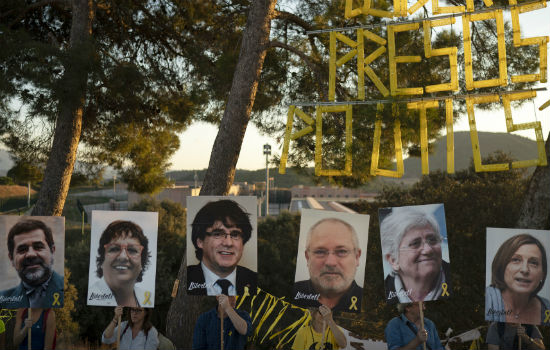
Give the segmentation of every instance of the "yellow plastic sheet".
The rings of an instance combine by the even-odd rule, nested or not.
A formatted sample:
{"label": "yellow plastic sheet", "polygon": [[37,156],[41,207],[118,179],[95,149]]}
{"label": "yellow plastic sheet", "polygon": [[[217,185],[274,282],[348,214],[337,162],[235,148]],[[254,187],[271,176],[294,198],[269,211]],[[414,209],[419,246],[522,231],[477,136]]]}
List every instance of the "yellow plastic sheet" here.
{"label": "yellow plastic sheet", "polygon": [[[371,8],[371,0],[364,0],[362,9],[362,13],[365,15],[371,15],[377,17],[384,17],[391,18],[395,16],[393,15],[401,15],[399,14],[394,14],[394,12],[384,10],[376,9]],[[398,9],[400,9],[400,12],[403,13],[402,5],[402,1],[398,6]],[[406,7],[404,12],[405,14],[406,12]],[[401,1],[399,0],[393,0],[396,1]]]}
{"label": "yellow plastic sheet", "polygon": [[427,126],[427,119],[426,110],[429,108],[438,108],[439,104],[437,100],[433,100],[431,101],[425,101],[408,103],[407,106],[408,109],[418,109],[420,113],[420,134],[421,154],[422,170],[422,174],[426,175],[429,174],[429,149]]}
{"label": "yellow plastic sheet", "polygon": [[395,118],[394,121],[394,142],[395,146],[396,168],[395,172],[394,170],[379,169],[379,156],[381,136],[382,122],[380,113],[383,109],[383,104],[377,104],[377,111],[373,144],[373,148],[371,156],[371,175],[398,178],[402,177],[404,173],[404,168],[400,123],[397,106],[395,103],[392,107],[392,112]]}
{"label": "yellow plastic sheet", "polygon": [[478,172],[501,171],[509,169],[509,165],[505,163],[484,165],[482,164],[481,155],[475,117],[474,108],[475,104],[499,102],[499,96],[496,94],[493,95],[483,96],[474,96],[466,98],[466,103],[470,130],[470,134],[474,161],[475,171]]}
{"label": "yellow plastic sheet", "polygon": [[[316,115],[316,135],[315,158],[315,176],[352,176],[352,105],[339,105],[337,106],[317,106]],[[343,112],[347,113],[345,123],[346,127],[345,138],[345,164],[344,169],[340,170],[332,169],[322,169],[322,142],[323,138],[322,129],[322,117],[323,113],[332,113]]]}
{"label": "yellow plastic sheet", "polygon": [[440,7],[439,4],[439,0],[432,0],[432,13],[435,15],[444,14],[457,13],[461,13],[465,12],[465,6],[446,6]]}
{"label": "yellow plastic sheet", "polygon": [[410,95],[423,94],[424,90],[423,87],[402,88],[398,88],[397,67],[397,63],[421,62],[421,56],[396,56],[395,39],[395,33],[400,32],[419,29],[419,23],[407,23],[409,24],[393,25],[388,26],[388,46],[389,58],[390,80],[390,92],[392,96],[401,95]]}
{"label": "yellow plastic sheet", "polygon": [[364,38],[368,39],[381,45],[386,45],[387,41],[383,38],[367,30],[362,29],[358,29],[357,36],[359,45],[358,46],[358,78],[359,99],[365,99],[364,90],[364,73],[370,78],[381,93],[385,97],[389,95],[389,91],[371,67],[367,66],[384,53],[386,52],[386,46],[381,46],[365,58],[364,55]]}
{"label": "yellow plastic sheet", "polygon": [[455,170],[454,159],[454,135],[453,126],[454,122],[453,111],[453,99],[445,99],[446,111],[446,122],[447,144],[447,172],[450,174],[454,174]]}
{"label": "yellow plastic sheet", "polygon": [[506,94],[502,95],[502,103],[503,103],[506,121],[507,131],[511,132],[523,130],[534,129],[537,141],[538,155],[538,159],[516,161],[512,162],[512,168],[520,168],[532,166],[547,166],[547,159],[545,149],[544,139],[543,139],[541,123],[539,121],[527,123],[514,124],[512,116],[511,105],[511,101],[527,99],[536,97],[536,91],[525,91],[516,93]]}
{"label": "yellow plastic sheet", "polygon": [[362,7],[356,8],[354,10],[352,2],[352,0],[346,0],[345,5],[345,18],[348,19],[362,14]]}
{"label": "yellow plastic sheet", "polygon": [[[507,85],[506,47],[505,46],[504,27],[503,14],[502,10],[497,10],[490,12],[473,14],[469,15],[464,15],[462,20],[463,24],[464,57],[465,59],[465,70],[466,86],[467,90],[471,90],[475,88],[479,88],[499,86],[503,86]],[[489,20],[489,19],[495,19],[497,28],[499,67],[499,78],[478,81],[474,81],[473,76],[471,41],[470,28],[470,22],[485,20]]]}
{"label": "yellow plastic sheet", "polygon": [[[308,133],[313,131],[313,126],[314,122],[313,118],[308,115],[301,110],[297,108],[293,105],[290,105],[287,114],[287,122],[285,130],[285,134],[279,169],[280,174],[286,174],[286,164],[288,159],[289,145],[291,140],[294,140],[307,134]],[[292,133],[293,127],[294,115],[296,115],[305,122],[309,125],[303,129],[293,134]]]}
{"label": "yellow plastic sheet", "polygon": [[450,83],[445,83],[433,85],[429,85],[425,87],[426,93],[430,93],[442,91],[458,91],[457,55],[458,47],[449,47],[437,49],[433,49],[431,43],[431,28],[439,26],[450,25],[455,23],[455,17],[449,17],[444,19],[429,21],[430,20],[423,21],[425,57],[429,58],[435,56],[443,56],[447,55],[449,57],[450,71]]}
{"label": "yellow plastic sheet", "polygon": [[[350,60],[358,54],[359,51],[363,57],[362,49],[364,51],[364,46],[362,47],[358,39],[357,42],[342,34],[337,32],[330,32],[330,41],[329,48],[330,52],[329,63],[329,94],[328,98],[330,102],[335,100],[336,81],[336,68],[341,66]],[[337,60],[337,40],[338,40],[353,48],[353,49]],[[360,81],[358,87],[358,96],[361,100],[361,90],[365,90],[360,88]]]}
{"label": "yellow plastic sheet", "polygon": [[[472,0],[466,0],[466,8],[468,12],[470,12],[474,11],[474,1]],[[483,0],[485,5],[488,7],[490,7],[493,5],[493,1],[491,0]]]}
{"label": "yellow plastic sheet", "polygon": [[[525,38],[521,39],[521,31],[519,18],[519,14],[522,13],[531,11],[546,7],[546,0],[535,3],[516,6],[511,7],[511,12],[513,32],[513,38],[514,46],[517,47],[535,45],[539,45],[539,52],[540,68],[538,74],[516,75],[511,76],[511,81],[514,83],[540,81],[544,83],[547,81],[547,45],[549,40],[548,36]],[[517,5],[517,0],[509,0],[509,5]]]}

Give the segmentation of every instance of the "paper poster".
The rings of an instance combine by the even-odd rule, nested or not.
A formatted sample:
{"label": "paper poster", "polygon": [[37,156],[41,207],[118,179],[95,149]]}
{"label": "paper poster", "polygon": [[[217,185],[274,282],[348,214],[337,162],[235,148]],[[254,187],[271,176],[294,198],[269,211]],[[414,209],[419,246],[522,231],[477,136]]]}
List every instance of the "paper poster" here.
{"label": "paper poster", "polygon": [[302,307],[317,307],[322,304],[330,307],[333,311],[360,312],[365,271],[366,257],[368,239],[369,215],[355,214],[320,210],[302,209],[295,280],[293,295],[293,303]]}
{"label": "paper poster", "polygon": [[532,324],[537,325],[541,324],[550,325],[550,287],[546,281],[548,267],[547,252],[550,246],[550,231],[522,229],[487,228],[486,273],[485,315],[486,321],[494,321],[510,323]]}
{"label": "paper poster", "polygon": [[429,301],[449,297],[452,293],[450,277],[450,265],[448,243],[444,209],[443,203],[426,205],[384,208],[379,209],[380,229],[386,300],[389,303],[407,303],[419,301]]}
{"label": "paper poster", "polygon": [[227,197],[201,196],[187,197],[187,278],[186,289],[188,294],[195,295],[217,295],[221,294],[232,295],[256,294],[257,280],[257,198],[252,196]]}
{"label": "paper poster", "polygon": [[54,216],[7,216],[0,216],[0,240],[7,243],[0,248],[0,266],[5,267],[0,270],[0,308],[12,309],[19,308],[49,308],[63,307],[64,269],[64,250],[65,244],[64,217]]}
{"label": "paper poster", "polygon": [[89,278],[87,301],[87,305],[99,306],[154,307],[157,248],[158,212],[116,211],[93,211],[91,225],[91,240]]}

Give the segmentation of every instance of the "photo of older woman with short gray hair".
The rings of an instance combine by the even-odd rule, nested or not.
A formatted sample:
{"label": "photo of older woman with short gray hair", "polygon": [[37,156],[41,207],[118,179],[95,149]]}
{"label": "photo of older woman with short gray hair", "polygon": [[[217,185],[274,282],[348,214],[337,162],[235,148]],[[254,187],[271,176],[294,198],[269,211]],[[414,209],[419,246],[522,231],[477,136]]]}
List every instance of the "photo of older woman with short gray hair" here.
{"label": "photo of older woman with short gray hair", "polygon": [[451,296],[450,267],[444,209],[443,204],[425,205],[379,209],[381,242],[384,268],[386,299],[388,303],[400,302],[405,303],[419,301],[435,300]]}

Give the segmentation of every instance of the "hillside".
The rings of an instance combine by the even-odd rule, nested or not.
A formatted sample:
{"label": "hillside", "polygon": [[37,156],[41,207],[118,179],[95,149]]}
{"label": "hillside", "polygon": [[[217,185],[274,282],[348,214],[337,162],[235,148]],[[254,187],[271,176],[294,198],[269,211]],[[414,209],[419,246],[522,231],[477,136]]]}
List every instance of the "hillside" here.
{"label": "hillside", "polygon": [[[537,158],[537,149],[536,142],[521,136],[505,133],[478,132],[481,155],[484,157],[498,150],[511,154],[513,158],[520,160]],[[454,132],[455,146],[455,171],[463,170],[468,168],[473,157],[469,131]],[[289,188],[295,185],[314,185],[314,182],[310,176],[288,169],[286,175],[280,175],[277,168],[270,168],[270,177],[275,177],[275,186]],[[410,157],[404,160],[405,173],[403,178],[399,179],[386,178],[378,177],[376,186],[382,183],[411,183],[422,176],[421,171],[421,158]],[[435,152],[429,156],[429,168],[431,172],[438,170],[446,171],[446,137],[441,137],[435,141]],[[235,182],[246,182],[251,183],[265,181],[265,169],[251,170],[236,170]],[[183,170],[167,172],[167,176],[173,181],[194,181],[194,174],[197,173],[198,181],[202,182],[206,169],[201,170]],[[313,174],[313,168],[306,169],[308,174]]]}
{"label": "hillside", "polygon": [[[482,158],[498,150],[511,154],[512,158],[519,160],[533,159],[537,157],[537,148],[536,141],[517,135],[505,133],[478,132],[479,138],[479,144]],[[462,170],[468,168],[473,158],[470,135],[468,131],[454,132],[455,162],[455,171]],[[446,171],[447,167],[446,142],[446,137],[441,137],[435,141],[435,152],[429,156],[429,166],[430,172],[437,170]],[[410,157],[404,160],[404,178],[417,178],[421,176],[421,158],[414,157]]]}
{"label": "hillside", "polygon": [[[0,185],[0,199],[3,199],[13,197],[18,197],[27,196],[27,187],[23,186],[15,185]],[[35,194],[36,192],[35,190],[31,189],[31,195]]]}

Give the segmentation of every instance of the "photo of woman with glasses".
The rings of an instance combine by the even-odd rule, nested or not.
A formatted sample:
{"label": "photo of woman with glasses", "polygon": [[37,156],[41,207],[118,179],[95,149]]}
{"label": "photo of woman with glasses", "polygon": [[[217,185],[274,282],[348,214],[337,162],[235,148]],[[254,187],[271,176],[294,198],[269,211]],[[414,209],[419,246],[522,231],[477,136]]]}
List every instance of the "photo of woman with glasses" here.
{"label": "photo of woman with glasses", "polygon": [[541,324],[550,325],[550,304],[549,297],[550,288],[545,284],[548,268],[546,250],[550,242],[550,231],[515,229],[509,229],[487,228],[487,261],[485,307],[485,319],[491,321],[537,325]]}
{"label": "photo of woman with glasses", "polygon": [[384,268],[386,299],[388,303],[406,303],[420,301],[435,300],[451,296],[451,291],[447,236],[443,203],[430,205],[387,208],[380,209],[379,213],[380,221],[380,234]]}
{"label": "photo of woman with glasses", "polygon": [[256,231],[257,221],[256,214],[257,197],[200,197],[188,197],[188,219],[187,266],[187,294],[196,295],[218,295],[222,294],[230,296],[243,295],[246,287],[250,295],[256,294],[257,285],[257,236]]}
{"label": "photo of woman with glasses", "polygon": [[[154,307],[156,248],[158,214],[147,212],[112,212],[94,211],[92,215],[92,240],[88,297],[87,304],[92,305],[105,306]],[[106,226],[99,235],[98,227],[102,227]]]}
{"label": "photo of woman with glasses", "polygon": [[127,321],[122,321],[119,326],[118,321],[123,312],[122,306],[116,306],[114,313],[114,318],[107,326],[102,335],[102,344],[112,344],[116,342],[118,330],[120,327],[120,341],[118,349],[123,350],[154,350],[158,348],[159,344],[158,332],[151,322],[152,311],[151,307],[147,309],[136,307],[129,308],[129,316]]}

